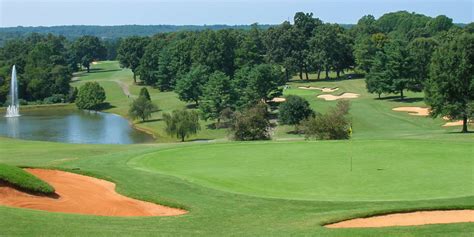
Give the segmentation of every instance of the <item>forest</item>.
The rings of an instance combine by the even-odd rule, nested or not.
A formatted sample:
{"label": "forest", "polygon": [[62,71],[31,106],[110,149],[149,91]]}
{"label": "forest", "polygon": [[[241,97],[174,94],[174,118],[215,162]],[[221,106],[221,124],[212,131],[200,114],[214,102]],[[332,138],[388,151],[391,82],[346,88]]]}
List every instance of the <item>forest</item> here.
{"label": "forest", "polygon": [[[228,98],[221,105],[211,105],[209,117],[216,117],[216,107],[238,109],[261,100],[267,101],[281,94],[282,86],[295,75],[302,80],[308,80],[311,73],[317,74],[317,79],[324,78],[329,79],[330,72],[335,72],[336,78],[347,77],[344,73],[349,71],[354,75],[366,75],[368,92],[377,94],[398,93],[403,100],[405,90],[422,91],[429,75],[432,57],[439,46],[463,35],[472,35],[474,28],[473,22],[462,27],[453,24],[452,19],[442,15],[434,18],[419,14],[402,11],[385,14],[378,19],[370,15],[364,16],[352,27],[326,23],[309,13],[297,12],[292,23],[286,21],[278,25],[270,26],[252,25],[248,27],[227,27],[213,26],[209,29],[182,27],[179,32],[160,33],[150,36],[140,36],[148,27],[139,27],[125,33],[138,35],[109,40],[92,35],[80,35],[86,32],[93,33],[100,31],[90,26],[91,32],[78,29],[76,37],[69,30],[69,36],[35,33],[6,41],[0,49],[0,104],[7,102],[9,73],[12,65],[16,63],[20,82],[20,97],[27,102],[62,102],[70,100],[74,93],[69,84],[73,73],[82,69],[88,71],[92,62],[99,60],[119,60],[121,66],[132,70],[135,82],[157,87],[162,91],[176,90],[180,99],[198,104],[204,100],[204,106],[213,101],[213,97]],[[116,30],[113,37],[120,37],[120,30]],[[61,34],[63,28],[59,27],[57,33]]]}

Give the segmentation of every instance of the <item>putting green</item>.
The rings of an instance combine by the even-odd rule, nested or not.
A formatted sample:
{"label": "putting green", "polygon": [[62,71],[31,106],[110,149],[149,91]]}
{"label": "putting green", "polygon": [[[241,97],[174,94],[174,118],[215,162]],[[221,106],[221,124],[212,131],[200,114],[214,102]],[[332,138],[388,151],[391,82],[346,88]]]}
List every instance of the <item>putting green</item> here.
{"label": "putting green", "polygon": [[[337,201],[411,200],[434,199],[474,195],[474,186],[473,172],[474,162],[472,145],[467,142],[383,140],[385,141],[353,141],[353,145],[346,141],[339,141],[271,143],[202,144],[159,151],[133,159],[129,164],[146,170],[179,177],[191,182],[220,190],[258,196],[291,199],[324,200]],[[350,158],[352,154],[354,170],[350,171]]]}

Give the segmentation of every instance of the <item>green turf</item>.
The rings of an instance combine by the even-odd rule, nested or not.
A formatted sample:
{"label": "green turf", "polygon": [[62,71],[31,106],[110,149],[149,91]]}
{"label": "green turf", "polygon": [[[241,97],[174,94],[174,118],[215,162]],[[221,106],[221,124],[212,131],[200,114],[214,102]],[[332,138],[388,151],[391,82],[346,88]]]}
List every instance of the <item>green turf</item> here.
{"label": "green turf", "polygon": [[[145,170],[140,167],[142,159],[149,154],[159,154],[170,149],[200,149],[203,144],[167,145],[144,145],[110,146],[67,144],[60,144],[44,142],[19,141],[11,139],[0,138],[0,149],[4,149],[7,141],[10,152],[15,152],[10,156],[0,156],[0,162],[15,165],[27,165],[32,162],[31,155],[36,150],[48,152],[52,157],[40,152],[36,157],[40,160],[34,163],[40,166],[67,169],[76,172],[84,172],[116,182],[118,192],[139,199],[185,208],[190,211],[186,215],[175,217],[114,218],[53,213],[23,209],[0,207],[0,227],[3,235],[32,235],[49,236],[59,234],[69,236],[98,236],[154,236],[158,235],[187,236],[290,236],[306,236],[310,235],[333,236],[467,236],[474,231],[474,224],[470,223],[416,227],[406,227],[371,229],[325,229],[322,224],[358,216],[364,216],[388,212],[431,209],[457,209],[474,208],[474,196],[465,197],[404,201],[333,201],[301,200],[266,198],[240,194],[207,187],[198,181],[174,175],[168,175],[152,170]],[[248,143],[246,149],[251,155],[253,146],[265,145],[267,143]],[[414,150],[420,144],[412,141],[404,144]],[[280,143],[279,145],[299,146],[305,142]],[[429,164],[418,162],[419,169],[429,169]],[[414,193],[428,190],[412,185]],[[438,177],[433,177],[433,183],[444,182]],[[464,176],[467,188],[470,184],[469,177]],[[393,186],[393,193],[397,192],[398,186]],[[355,169],[362,167],[355,162]],[[222,173],[214,168],[212,172]],[[210,169],[204,165],[200,165],[204,169]],[[273,162],[266,165],[271,168]],[[404,179],[399,176],[392,179]],[[339,171],[332,176],[340,175]],[[452,147],[457,149],[462,145]]]}
{"label": "green turf", "polygon": [[[348,141],[271,143],[238,143],[195,146],[186,148],[170,149],[146,155],[134,162],[143,168],[178,177],[206,186],[227,191],[259,196],[294,199],[341,201],[408,200],[445,198],[474,195],[474,181],[472,177],[473,157],[468,155],[474,151],[468,142],[424,141],[404,141],[394,140],[389,142],[385,141]],[[351,155],[353,159],[353,171],[350,171],[350,159]]]}
{"label": "green turf", "polygon": [[47,194],[51,194],[55,191],[53,187],[47,183],[38,178],[31,174],[17,167],[3,164],[0,163],[0,180],[14,186],[15,187],[25,191],[37,193]]}

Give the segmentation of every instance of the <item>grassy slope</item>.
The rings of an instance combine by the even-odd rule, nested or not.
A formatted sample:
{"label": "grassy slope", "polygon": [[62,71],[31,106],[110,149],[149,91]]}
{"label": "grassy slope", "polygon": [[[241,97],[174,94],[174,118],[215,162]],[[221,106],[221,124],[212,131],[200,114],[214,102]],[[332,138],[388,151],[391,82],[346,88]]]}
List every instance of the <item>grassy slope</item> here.
{"label": "grassy slope", "polygon": [[0,164],[0,180],[8,183],[23,190],[31,192],[47,194],[51,194],[55,191],[53,187],[47,183],[37,178],[33,175],[25,171],[20,168],[3,164]]}
{"label": "grassy slope", "polygon": [[[201,170],[208,170],[204,176],[223,178],[230,165],[251,169],[247,171],[238,170],[238,175],[243,179],[254,174],[250,171],[275,168],[275,172],[267,171],[263,173],[274,178],[251,179],[251,184],[258,189],[271,179],[289,182],[277,185],[284,188],[296,181],[301,181],[303,187],[311,183],[299,177],[285,179],[284,173],[293,174],[302,167],[309,177],[318,177],[312,170],[286,156],[280,163],[269,160],[268,154],[274,150],[252,149],[251,143],[239,152],[249,152],[249,157],[254,157],[253,152],[263,159],[250,160],[252,165],[246,167],[239,158],[233,161],[224,156],[240,155],[235,151],[216,150],[223,155],[210,160],[204,156],[215,151],[201,151],[201,143],[120,146],[112,145],[85,145],[24,141],[0,138],[0,162],[20,166],[36,166],[65,169],[84,172],[116,182],[118,191],[131,197],[189,209],[190,213],[179,217],[111,218],[53,213],[23,209],[0,207],[0,228],[2,235],[81,235],[126,236],[157,235],[220,236],[229,235],[264,236],[268,235],[297,236],[317,235],[322,236],[470,236],[474,229],[474,223],[371,229],[324,229],[321,224],[358,216],[364,216],[378,213],[424,209],[474,208],[474,196],[414,201],[334,201],[298,200],[256,197],[250,195],[263,195],[260,190],[242,190],[246,195],[219,190],[225,189],[218,179],[205,183],[194,178]],[[473,134],[449,133],[460,128],[441,128],[442,121],[416,117],[391,111],[392,107],[400,105],[422,105],[422,101],[400,102],[389,100],[373,100],[374,96],[365,94],[363,80],[327,81],[305,83],[320,86],[338,86],[344,89],[336,92],[359,92],[363,96],[355,101],[353,109],[355,137],[354,151],[370,150],[375,153],[358,153],[354,158],[355,173],[358,167],[370,170],[384,164],[384,160],[394,163],[395,155],[383,148],[394,150],[403,148],[402,164],[391,164],[400,169],[384,171],[396,177],[384,177],[384,180],[401,179],[399,183],[407,183],[404,170],[413,177],[420,178],[410,185],[413,190],[401,190],[399,186],[386,182],[385,190],[393,189],[391,199],[402,199],[420,191],[416,181],[430,188],[425,190],[425,196],[443,197],[454,196],[461,193],[468,195],[467,190],[473,178],[466,171],[474,166],[468,161],[472,154]],[[126,115],[129,101],[114,80],[122,80],[130,85],[131,75],[128,70],[120,70],[115,62],[104,62],[93,67],[100,67],[110,71],[82,76],[81,80],[99,80],[106,88],[109,101],[113,107],[108,111]],[[299,141],[290,143],[295,150],[306,149],[303,154],[313,154],[307,146],[315,144],[314,154],[328,154],[335,150],[341,155],[346,148],[342,142],[308,142]],[[152,98],[165,112],[185,105],[172,93],[162,93],[151,89]],[[189,164],[160,155],[164,148],[186,148],[196,151],[197,162],[191,160]],[[317,111],[322,112],[335,103],[314,99],[316,93],[295,89],[301,82],[292,81],[292,88],[284,93],[305,94]],[[137,125],[153,129],[160,136],[162,132],[159,112],[154,115],[155,121]],[[204,130],[197,138],[224,138],[225,130]],[[279,127],[276,139],[301,138],[287,133],[291,127]],[[447,187],[441,187],[438,193],[434,189],[437,183],[458,185],[462,190],[451,190]],[[335,168],[339,161],[327,162],[333,176],[344,176]],[[280,189],[268,196],[296,197],[294,193],[285,192]],[[315,199],[323,194],[310,190],[302,195]],[[313,165],[314,160],[309,160],[293,151],[296,158]],[[434,169],[447,178],[433,176],[429,169]],[[138,92],[139,87],[131,85],[130,89],[135,96]],[[142,161],[149,162],[153,169],[142,167]],[[156,156],[156,160],[140,160],[150,155]],[[368,187],[370,191],[378,195],[384,195],[376,189]],[[421,169],[421,174],[414,174],[412,166]],[[381,162],[372,160],[375,155],[381,155]],[[175,141],[165,137],[159,137],[159,141]],[[462,171],[456,179],[453,169]],[[352,188],[359,195],[365,195],[363,191]],[[359,177],[371,177],[370,173],[364,173]],[[348,195],[347,190],[341,190],[340,195]],[[446,146],[453,150],[447,156]],[[466,180],[465,187],[458,182]],[[424,179],[433,178],[432,184]],[[421,96],[409,93],[410,97]],[[271,144],[279,149],[280,144]],[[192,169],[192,164],[201,168]],[[319,172],[323,168],[315,167]],[[81,81],[73,84],[81,85]]]}

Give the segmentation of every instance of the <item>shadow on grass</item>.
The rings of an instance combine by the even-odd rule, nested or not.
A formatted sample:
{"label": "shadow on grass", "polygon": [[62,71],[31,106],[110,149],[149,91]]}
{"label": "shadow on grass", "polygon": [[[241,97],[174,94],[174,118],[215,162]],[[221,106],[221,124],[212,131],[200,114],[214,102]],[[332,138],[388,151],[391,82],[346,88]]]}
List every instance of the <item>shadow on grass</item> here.
{"label": "shadow on grass", "polygon": [[379,100],[384,101],[389,100],[394,102],[405,103],[413,103],[420,102],[424,100],[424,98],[420,97],[413,97],[401,99],[400,96],[385,96],[387,97],[376,98],[376,100]]}
{"label": "shadow on grass", "polygon": [[152,122],[159,122],[164,120],[162,119],[151,119],[149,120],[137,122],[137,124],[142,124]]}
{"label": "shadow on grass", "polygon": [[90,72],[88,73],[99,73],[110,72],[121,71],[121,69],[110,69],[104,70],[100,68],[93,68],[95,69],[90,69]]}
{"label": "shadow on grass", "polygon": [[188,109],[197,109],[198,107],[198,105],[194,103],[190,104],[187,104],[186,107]]}
{"label": "shadow on grass", "polygon": [[97,110],[99,111],[106,110],[114,108],[116,108],[116,106],[114,106],[107,102],[105,102],[98,106]]}

